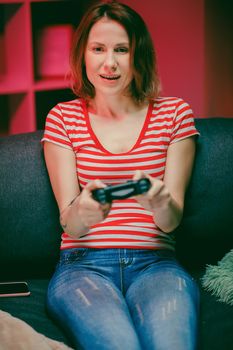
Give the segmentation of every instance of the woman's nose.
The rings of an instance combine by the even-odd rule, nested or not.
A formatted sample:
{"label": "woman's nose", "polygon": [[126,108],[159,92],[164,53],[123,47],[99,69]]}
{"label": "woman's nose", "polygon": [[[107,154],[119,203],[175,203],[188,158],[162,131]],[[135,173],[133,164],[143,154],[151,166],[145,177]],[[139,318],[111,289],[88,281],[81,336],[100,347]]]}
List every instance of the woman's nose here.
{"label": "woman's nose", "polygon": [[105,69],[107,69],[115,71],[117,67],[117,61],[115,56],[113,52],[110,52],[106,53],[104,65]]}

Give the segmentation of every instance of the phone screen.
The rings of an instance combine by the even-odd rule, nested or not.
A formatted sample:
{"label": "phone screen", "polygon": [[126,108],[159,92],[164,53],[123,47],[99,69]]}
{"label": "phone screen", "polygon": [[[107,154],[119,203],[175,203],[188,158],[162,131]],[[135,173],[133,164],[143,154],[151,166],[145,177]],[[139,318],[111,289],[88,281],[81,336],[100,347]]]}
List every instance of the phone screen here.
{"label": "phone screen", "polygon": [[26,296],[30,295],[30,293],[27,282],[1,282],[0,285],[0,297],[9,296]]}

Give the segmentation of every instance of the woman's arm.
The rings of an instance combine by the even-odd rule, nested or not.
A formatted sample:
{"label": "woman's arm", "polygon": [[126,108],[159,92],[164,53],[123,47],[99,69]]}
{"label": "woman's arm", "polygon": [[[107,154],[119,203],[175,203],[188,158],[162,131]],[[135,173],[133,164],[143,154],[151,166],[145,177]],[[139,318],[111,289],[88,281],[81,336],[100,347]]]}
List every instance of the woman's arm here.
{"label": "woman's arm", "polygon": [[153,178],[139,171],[135,173],[134,180],[147,176],[151,181],[153,185],[147,194],[138,196],[138,201],[148,210],[152,211],[154,214],[156,224],[163,232],[171,232],[178,226],[182,218],[183,213],[185,193],[191,176],[195,153],[195,137],[190,137],[172,144],[168,148],[166,165],[165,169],[165,173],[163,181]]}
{"label": "woman's arm", "polygon": [[76,168],[76,159],[73,151],[49,142],[44,141],[44,149],[45,159],[52,187],[60,212],[60,221],[63,228],[67,234],[75,237],[79,237],[86,234],[91,226],[103,220],[106,216],[109,209],[102,206],[97,202],[92,199],[91,191],[96,188],[104,187],[104,184],[98,180],[88,183],[80,194],[80,188],[78,182]]}

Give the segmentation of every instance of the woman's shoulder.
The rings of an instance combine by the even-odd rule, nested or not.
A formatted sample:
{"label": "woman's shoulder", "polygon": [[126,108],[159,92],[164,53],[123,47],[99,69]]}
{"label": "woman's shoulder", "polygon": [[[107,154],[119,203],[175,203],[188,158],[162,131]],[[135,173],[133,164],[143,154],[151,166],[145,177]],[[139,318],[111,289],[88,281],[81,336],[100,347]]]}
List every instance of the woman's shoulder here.
{"label": "woman's shoulder", "polygon": [[77,98],[67,101],[65,101],[57,103],[58,104],[54,107],[59,107],[61,109],[66,108],[64,109],[77,108],[84,107],[86,104],[85,100],[81,98]]}
{"label": "woman's shoulder", "polygon": [[189,113],[193,113],[191,108],[189,104],[182,98],[178,97],[169,97],[159,96],[151,101],[152,110],[154,110],[158,112],[168,112],[172,115],[176,115],[178,112],[178,114],[182,111],[188,111]]}
{"label": "woman's shoulder", "polygon": [[77,98],[72,100],[62,102],[58,102],[54,107],[52,107],[47,116],[47,119],[50,123],[53,122],[56,124],[58,122],[64,124],[64,125],[72,123],[82,122],[85,117],[85,101],[82,99]]}
{"label": "woman's shoulder", "polygon": [[159,96],[151,100],[153,104],[158,106],[161,105],[176,105],[176,106],[183,103],[187,103],[181,97],[167,96]]}
{"label": "woman's shoulder", "polygon": [[80,116],[84,115],[85,113],[85,105],[86,107],[85,100],[84,100],[80,98],[78,98],[71,100],[67,101],[59,102],[55,105],[52,108],[49,113],[49,115],[54,114],[58,116],[62,119],[65,117],[68,117],[73,115]]}

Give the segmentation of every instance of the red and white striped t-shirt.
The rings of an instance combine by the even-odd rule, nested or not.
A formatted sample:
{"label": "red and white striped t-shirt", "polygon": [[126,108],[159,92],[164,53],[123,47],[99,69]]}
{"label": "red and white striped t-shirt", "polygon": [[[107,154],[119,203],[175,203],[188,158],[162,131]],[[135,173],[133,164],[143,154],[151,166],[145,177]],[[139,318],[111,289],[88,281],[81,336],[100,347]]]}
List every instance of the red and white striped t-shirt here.
{"label": "red and white striped t-shirt", "polygon": [[[188,137],[199,134],[194,125],[193,113],[188,104],[181,99],[175,98],[165,98],[161,97],[150,102],[143,128],[134,146],[127,153],[114,154],[106,150],[98,140],[91,127],[85,100],[77,99],[56,105],[49,113],[46,120],[45,132],[42,141],[48,141],[72,150],[76,154],[77,176],[82,189],[89,181],[98,178],[108,185],[122,183],[132,178],[136,170],[142,170],[150,175],[159,179],[163,179],[168,145]],[[93,226],[85,236],[75,239],[63,232],[62,237],[61,249],[74,248],[123,248],[146,249],[174,249],[174,238],[172,234],[162,232],[156,225],[152,213],[146,210],[135,199],[115,200],[109,214],[105,220]]]}

